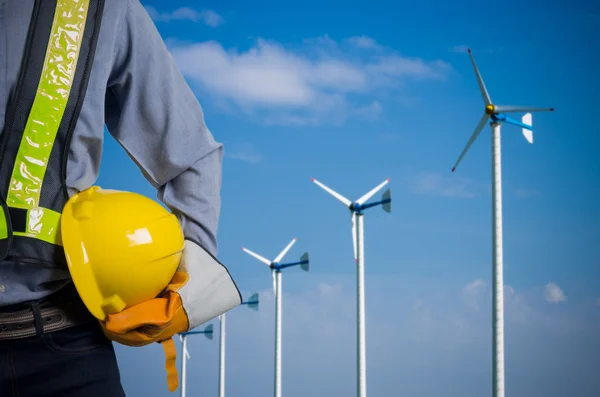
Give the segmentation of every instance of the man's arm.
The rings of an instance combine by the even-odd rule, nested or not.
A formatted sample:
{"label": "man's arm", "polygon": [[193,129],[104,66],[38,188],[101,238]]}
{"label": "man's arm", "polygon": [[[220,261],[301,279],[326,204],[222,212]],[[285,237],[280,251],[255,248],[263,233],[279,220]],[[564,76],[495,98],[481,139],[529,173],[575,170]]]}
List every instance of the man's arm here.
{"label": "man's arm", "polygon": [[222,154],[222,145],[216,142],[206,125],[202,108],[181,74],[152,21],[138,0],[125,0],[125,12],[116,40],[113,67],[107,86],[105,118],[109,132],[124,148],[149,181],[158,191],[158,196],[178,217],[183,227],[185,236],[201,245],[213,255],[217,252],[216,234],[219,221]]}
{"label": "man's arm", "polygon": [[216,236],[220,207],[222,145],[215,141],[205,123],[201,107],[177,67],[152,21],[138,0],[123,0],[124,14],[119,22],[114,52],[113,67],[107,84],[106,103],[106,124],[111,135],[121,144],[149,181],[157,188],[158,196],[180,219],[186,239],[180,270],[190,277],[179,291],[189,330],[241,304],[240,292],[225,267],[216,260],[217,243]]}

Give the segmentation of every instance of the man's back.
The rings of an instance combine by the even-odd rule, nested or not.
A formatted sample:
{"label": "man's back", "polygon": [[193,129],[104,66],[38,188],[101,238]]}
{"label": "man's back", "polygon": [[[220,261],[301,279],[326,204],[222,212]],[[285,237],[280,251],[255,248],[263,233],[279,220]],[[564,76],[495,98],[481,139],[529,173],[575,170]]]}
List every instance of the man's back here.
{"label": "man's back", "polygon": [[[215,141],[205,125],[201,108],[174,63],[154,25],[138,0],[105,0],[99,35],[84,102],[71,140],[66,165],[66,185],[70,194],[87,189],[97,180],[101,156],[105,122],[109,131],[132,157],[152,184],[158,189],[159,198],[172,208],[179,218],[187,237],[196,241],[214,255],[217,249],[216,235],[220,206],[219,192],[220,188],[222,146]],[[9,100],[14,97],[28,30],[35,0],[12,1],[0,0],[0,36],[8,39],[0,41],[0,139],[6,139],[5,126]],[[8,258],[0,262],[0,306],[38,299],[48,295],[69,282],[70,276],[67,268],[53,263],[31,263],[23,258]],[[1,170],[8,173],[13,167],[3,161]],[[6,192],[6,187],[0,186],[0,192]]]}

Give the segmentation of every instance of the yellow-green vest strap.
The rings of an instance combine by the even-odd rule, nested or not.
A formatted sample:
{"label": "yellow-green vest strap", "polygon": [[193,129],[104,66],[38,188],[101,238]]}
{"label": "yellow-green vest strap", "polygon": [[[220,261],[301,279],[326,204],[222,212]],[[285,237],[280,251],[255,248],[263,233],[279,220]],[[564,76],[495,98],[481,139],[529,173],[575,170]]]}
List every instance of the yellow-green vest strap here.
{"label": "yellow-green vest strap", "polygon": [[60,221],[61,213],[46,208],[38,207],[28,208],[30,209],[14,208],[8,208],[11,215],[12,229],[13,236],[17,236],[33,238],[57,245],[62,246],[62,241],[60,233]]}
{"label": "yellow-green vest strap", "polygon": [[84,32],[89,0],[58,0],[56,6],[45,58],[35,98],[25,128],[14,164],[6,201],[9,207],[31,209],[39,207],[41,189],[54,143],[71,90]]}
{"label": "yellow-green vest strap", "polygon": [[0,239],[7,239],[9,235],[8,232],[8,220],[3,208],[0,208]]}
{"label": "yellow-green vest strap", "polygon": [[62,254],[60,231],[60,214],[68,197],[64,179],[64,167],[68,153],[68,144],[79,116],[91,70],[103,12],[104,0],[36,0],[32,14],[22,66],[14,96],[9,104],[8,115],[0,143],[0,160],[3,166],[0,172],[0,199],[5,215],[0,218],[0,259],[10,256],[25,256],[47,262],[54,262],[58,254]]}

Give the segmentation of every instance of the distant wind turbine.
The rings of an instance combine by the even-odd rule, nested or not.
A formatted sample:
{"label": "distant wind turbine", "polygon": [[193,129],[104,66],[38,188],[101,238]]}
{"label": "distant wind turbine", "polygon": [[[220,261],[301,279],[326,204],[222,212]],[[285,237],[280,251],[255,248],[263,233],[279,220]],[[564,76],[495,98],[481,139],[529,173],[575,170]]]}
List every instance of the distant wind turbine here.
{"label": "distant wind turbine", "polygon": [[208,324],[203,331],[195,331],[197,330],[181,333],[179,334],[180,340],[182,344],[182,352],[183,350],[182,359],[182,372],[181,393],[181,397],[186,397],[186,378],[187,360],[191,358],[189,353],[187,349],[187,336],[195,334],[204,334],[208,339],[212,340],[213,330],[213,324]]}
{"label": "distant wind turbine", "polygon": [[[225,397],[225,340],[226,334],[225,330],[226,324],[226,313],[219,316],[220,326],[219,353],[219,384],[218,391],[219,397]],[[246,304],[251,309],[257,311],[259,304],[259,297],[258,293],[254,293],[249,299],[248,301],[242,302],[242,304]]]}
{"label": "distant wind turbine", "polygon": [[[492,131],[492,162],[493,184],[492,196],[493,216],[493,297],[493,318],[492,322],[493,330],[493,397],[504,397],[505,391],[504,342],[503,268],[503,254],[502,199],[501,164],[500,137],[500,131],[502,123],[508,123],[520,127],[523,135],[529,143],[533,143],[532,122],[531,112],[548,111],[554,111],[554,108],[543,108],[515,106],[494,105],[491,100],[470,49],[468,51],[485,106],[484,113],[476,128],[451,171],[454,172],[456,168],[489,120]],[[527,112],[520,121],[514,120],[503,113]]]}
{"label": "distant wind turbine", "polygon": [[273,278],[273,287],[276,300],[275,331],[275,365],[274,388],[274,393],[275,397],[281,397],[281,343],[282,301],[281,270],[293,266],[300,265],[304,271],[309,271],[309,255],[306,251],[302,256],[299,262],[284,264],[279,263],[297,240],[295,237],[277,256],[273,261],[271,261],[243,247],[242,250],[267,265],[271,270]]}
{"label": "distant wind turbine", "polygon": [[351,211],[352,217],[352,231],[354,251],[354,257],[357,264],[357,315],[358,319],[357,342],[357,395],[360,397],[366,397],[367,392],[366,381],[366,347],[365,324],[364,269],[364,237],[363,222],[364,210],[375,206],[382,205],[383,210],[387,212],[391,212],[391,191],[389,188],[383,193],[381,201],[365,204],[369,199],[390,182],[390,178],[386,180],[361,197],[357,200],[353,202],[313,178],[312,181],[346,206]]}

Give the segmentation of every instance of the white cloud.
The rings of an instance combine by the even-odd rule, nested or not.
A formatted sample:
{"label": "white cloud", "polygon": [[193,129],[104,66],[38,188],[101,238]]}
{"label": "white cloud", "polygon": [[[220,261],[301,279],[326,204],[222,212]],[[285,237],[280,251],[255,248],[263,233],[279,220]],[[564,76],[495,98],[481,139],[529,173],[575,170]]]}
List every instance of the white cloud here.
{"label": "white cloud", "polygon": [[445,62],[439,60],[427,62],[421,59],[417,59],[398,56],[388,56],[386,57],[380,57],[377,62],[366,66],[368,70],[372,71],[375,78],[385,79],[385,83],[393,83],[392,78],[406,78],[443,79],[449,70],[450,66]]}
{"label": "white cloud", "polygon": [[[450,65],[440,60],[427,61],[419,58],[402,56],[393,50],[375,46],[375,42],[367,38],[352,38],[339,43],[326,36],[304,41],[298,48],[288,48],[279,43],[259,38],[251,48],[244,50],[224,48],[220,43],[212,41],[190,44],[173,44],[171,51],[184,75],[203,92],[208,92],[215,98],[234,104],[247,115],[254,116],[269,124],[300,124],[341,123],[350,117],[366,117],[371,118],[380,114],[383,108],[380,98],[406,89],[409,82],[430,80],[443,81],[451,69]],[[374,51],[376,47],[384,50]]]}
{"label": "white cloud", "polygon": [[347,41],[351,44],[361,48],[372,49],[380,48],[380,45],[373,39],[364,35],[360,36],[354,36],[347,39]]}
{"label": "white cloud", "polygon": [[[526,297],[522,292],[517,292],[511,285],[504,285],[503,294],[504,292],[504,306],[506,324],[521,325],[530,324],[534,319],[537,314],[528,301]],[[462,288],[462,302],[474,312],[485,313],[489,313],[492,307],[492,302],[494,298],[492,294],[492,286],[487,284],[483,279],[476,279]]]}
{"label": "white cloud", "polygon": [[464,198],[472,198],[476,196],[476,192],[481,189],[481,186],[470,179],[453,174],[445,174],[438,172],[423,171],[414,174],[411,179],[413,179],[409,188],[414,193],[428,195],[434,195],[447,197]]}
{"label": "white cloud", "polygon": [[191,8],[186,7],[182,7],[170,12],[159,12],[155,7],[149,6],[145,6],[146,10],[153,20],[159,22],[167,22],[181,20],[187,20],[195,22],[201,22],[212,27],[216,27],[224,23],[224,19],[217,13],[211,10],[207,10],[197,11]]}
{"label": "white cloud", "polygon": [[323,299],[336,299],[340,297],[342,290],[342,288],[340,284],[319,283],[318,287],[320,294]]}
{"label": "white cloud", "polygon": [[257,163],[261,161],[262,157],[256,150],[253,145],[246,143],[245,144],[233,145],[233,149],[229,149],[229,145],[225,145],[224,156],[230,158],[249,163]]}
{"label": "white cloud", "polygon": [[468,293],[472,293],[475,292],[486,285],[485,281],[481,279],[477,279],[472,282],[468,284],[464,287],[464,291]]}
{"label": "white cloud", "polygon": [[467,284],[463,289],[462,294],[463,302],[472,309],[476,311],[479,310],[483,299],[481,295],[481,291],[486,291],[486,284],[484,280],[481,279],[477,279]]}
{"label": "white cloud", "polygon": [[567,298],[562,289],[555,283],[549,282],[544,288],[544,297],[548,302],[553,303],[557,303],[561,302],[566,301]]}
{"label": "white cloud", "polygon": [[424,341],[432,336],[431,334],[434,330],[436,324],[432,316],[431,310],[422,298],[413,299],[412,308],[412,326],[414,331],[413,338],[418,341]]}
{"label": "white cloud", "polygon": [[512,298],[514,295],[515,297],[515,291],[513,287],[506,285],[504,287],[504,293],[505,299],[510,298]]}

